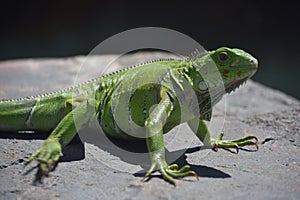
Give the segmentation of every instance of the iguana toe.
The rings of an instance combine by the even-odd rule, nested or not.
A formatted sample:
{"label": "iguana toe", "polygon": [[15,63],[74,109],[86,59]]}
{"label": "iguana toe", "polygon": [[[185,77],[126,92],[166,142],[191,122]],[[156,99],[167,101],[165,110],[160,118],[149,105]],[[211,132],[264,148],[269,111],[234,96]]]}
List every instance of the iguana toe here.
{"label": "iguana toe", "polygon": [[232,140],[223,140],[224,133],[222,131],[217,139],[213,139],[211,143],[212,147],[213,150],[217,152],[218,148],[224,148],[226,149],[231,148],[235,148],[237,153],[239,152],[239,148],[241,147],[248,146],[255,146],[257,152],[258,148],[258,146],[257,144],[258,140],[257,137],[253,136],[246,136],[238,139]]}
{"label": "iguana toe", "polygon": [[143,180],[146,180],[155,170],[159,171],[163,178],[170,183],[174,185],[176,185],[175,179],[182,178],[189,176],[194,176],[198,181],[198,177],[197,174],[193,171],[191,170],[189,165],[186,165],[179,169],[178,165],[176,164],[172,164],[168,166],[167,163],[163,162],[164,164],[161,165],[157,163],[153,163],[148,171],[145,176]]}
{"label": "iguana toe", "polygon": [[25,164],[26,165],[33,161],[33,160],[37,160],[38,161],[40,165],[40,169],[45,173],[47,173],[52,170],[59,159],[61,154],[61,146],[58,141],[51,139],[49,139],[45,141],[45,142],[40,148],[40,149],[36,151],[33,155],[30,156],[28,160]]}

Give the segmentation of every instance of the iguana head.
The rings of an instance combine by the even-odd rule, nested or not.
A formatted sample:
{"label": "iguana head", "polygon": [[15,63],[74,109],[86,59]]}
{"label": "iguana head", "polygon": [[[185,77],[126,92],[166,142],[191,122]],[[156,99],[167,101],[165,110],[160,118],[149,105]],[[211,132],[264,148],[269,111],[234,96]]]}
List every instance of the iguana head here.
{"label": "iguana head", "polygon": [[248,79],[256,73],[258,66],[258,60],[248,53],[240,49],[234,48],[221,47],[213,51],[209,51],[207,55],[202,57],[199,59],[194,59],[192,64],[194,69],[190,71],[190,69],[188,70],[188,74],[192,82],[193,86],[195,90],[201,93],[207,93],[211,89],[215,89],[224,86],[226,94],[232,91],[238,87]]}
{"label": "iguana head", "polygon": [[235,49],[237,48],[232,49],[225,47],[221,47],[214,51],[209,52],[210,56],[213,60],[216,65],[223,80],[226,92],[230,92],[239,86],[256,73],[258,66],[258,60],[248,53],[240,49]]}
{"label": "iguana head", "polygon": [[183,74],[187,79],[192,86],[197,95],[201,110],[201,118],[209,120],[211,115],[211,109],[213,105],[220,101],[224,93],[229,93],[237,88],[253,75],[257,71],[258,65],[258,61],[252,56],[248,53],[242,50],[234,48],[221,47],[216,50],[208,52],[208,54],[197,56],[190,59],[191,63],[189,65],[190,67],[185,68]]}

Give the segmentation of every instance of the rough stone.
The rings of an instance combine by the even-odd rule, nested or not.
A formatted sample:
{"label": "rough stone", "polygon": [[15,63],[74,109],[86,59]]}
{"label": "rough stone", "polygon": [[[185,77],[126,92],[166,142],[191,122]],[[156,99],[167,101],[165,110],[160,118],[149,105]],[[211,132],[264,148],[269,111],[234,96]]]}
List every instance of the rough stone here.
{"label": "rough stone", "polygon": [[[147,182],[142,182],[142,176],[149,165],[149,161],[147,153],[140,157],[134,156],[142,153],[128,154],[121,150],[115,150],[115,145],[108,144],[101,146],[90,143],[82,144],[78,139],[69,145],[62,160],[51,174],[42,180],[42,183],[32,184],[36,177],[37,169],[33,168],[36,163],[24,168],[24,160],[42,144],[45,134],[40,136],[34,135],[27,139],[23,135],[15,138],[6,133],[0,133],[0,199],[300,199],[300,159],[299,155],[300,139],[300,105],[299,101],[278,91],[272,89],[250,80],[243,86],[233,93],[226,96],[215,108],[213,114],[213,119],[209,126],[215,137],[222,129],[225,133],[224,139],[236,138],[249,134],[256,135],[259,140],[259,151],[241,150],[238,155],[221,149],[216,153],[203,148],[185,124],[166,135],[167,158],[172,161],[176,160],[179,165],[189,164],[199,174],[199,182],[192,178],[177,180],[177,186],[175,187],[166,182],[160,177],[155,175]],[[85,56],[59,59],[29,59],[0,62],[0,98],[14,98],[51,92],[87,80],[105,72],[114,71],[124,66],[162,57],[172,57],[168,54],[155,53],[137,53],[117,59],[117,55],[90,56],[84,64]]]}

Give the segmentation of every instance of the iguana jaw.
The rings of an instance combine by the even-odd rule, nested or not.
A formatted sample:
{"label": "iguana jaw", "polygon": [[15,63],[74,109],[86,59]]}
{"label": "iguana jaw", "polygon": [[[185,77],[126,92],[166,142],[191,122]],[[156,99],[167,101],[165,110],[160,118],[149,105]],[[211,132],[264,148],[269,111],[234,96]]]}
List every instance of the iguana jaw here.
{"label": "iguana jaw", "polygon": [[238,80],[237,81],[226,84],[225,85],[225,92],[228,93],[235,91],[235,90],[245,83],[246,83],[246,82],[248,79],[248,77],[245,77],[245,78]]}

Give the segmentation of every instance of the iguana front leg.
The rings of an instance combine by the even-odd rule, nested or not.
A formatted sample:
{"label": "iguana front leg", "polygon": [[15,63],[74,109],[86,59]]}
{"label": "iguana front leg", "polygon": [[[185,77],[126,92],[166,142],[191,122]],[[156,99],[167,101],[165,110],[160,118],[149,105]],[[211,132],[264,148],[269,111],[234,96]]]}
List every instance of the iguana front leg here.
{"label": "iguana front leg", "polygon": [[[27,164],[36,159],[40,164],[40,168],[45,175],[50,171],[51,171],[59,159],[62,154],[62,148],[65,146],[73,139],[77,132],[77,128],[79,128],[88,120],[87,113],[89,104],[88,104],[87,100],[80,103],[76,102],[76,107],[67,114],[60,122],[52,132],[41,147],[32,155],[31,155],[26,163]],[[72,102],[67,102],[68,106],[72,106]]]}
{"label": "iguana front leg", "polygon": [[172,109],[172,104],[167,94],[163,94],[160,103],[154,108],[145,124],[147,129],[147,136],[146,141],[148,149],[151,159],[151,164],[150,168],[144,177],[150,177],[151,173],[157,170],[160,172],[164,179],[171,183],[175,185],[175,180],[173,179],[189,176],[197,176],[195,172],[191,170],[189,166],[185,166],[178,170],[178,165],[174,164],[168,165],[165,159],[165,154],[163,132],[163,125],[170,113]]}
{"label": "iguana front leg", "polygon": [[216,151],[220,148],[235,148],[238,154],[238,152],[240,147],[247,146],[251,145],[256,147],[257,150],[258,148],[257,141],[258,141],[256,137],[254,136],[246,136],[238,139],[232,140],[223,140],[223,136],[224,134],[222,131],[219,136],[219,137],[215,139],[211,137],[210,133],[206,125],[204,120],[200,120],[196,118],[192,120],[187,123],[196,135],[204,144],[204,146],[209,147]]}

